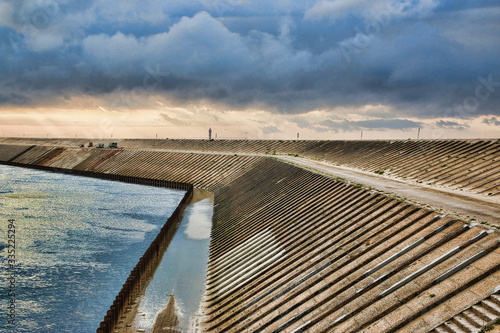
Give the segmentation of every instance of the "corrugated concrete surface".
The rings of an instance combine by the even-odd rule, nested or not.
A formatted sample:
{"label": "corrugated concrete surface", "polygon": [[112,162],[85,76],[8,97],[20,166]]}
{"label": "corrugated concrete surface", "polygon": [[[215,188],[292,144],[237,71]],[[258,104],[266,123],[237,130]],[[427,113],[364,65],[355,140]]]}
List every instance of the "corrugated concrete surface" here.
{"label": "corrugated concrete surface", "polygon": [[[486,303],[498,289],[500,282],[500,259],[499,234],[496,230],[462,222],[387,196],[265,157],[114,149],[96,149],[49,146],[20,148],[2,144],[0,148],[0,161],[18,165],[38,165],[87,171],[99,174],[112,174],[192,183],[215,192],[214,212],[206,292],[203,299],[203,316],[199,324],[200,329],[211,332],[396,332],[426,332],[436,329],[481,302]],[[496,149],[493,143],[480,143],[484,157]],[[477,143],[460,141],[456,145],[471,148]]]}
{"label": "corrugated concrete surface", "polygon": [[[438,186],[444,186],[482,194],[488,196],[500,196],[500,139],[436,140],[379,140],[353,141],[275,140],[202,140],[164,139],[160,140],[142,139],[116,139],[118,146],[138,150],[159,150],[270,155],[299,155],[366,171]],[[7,143],[37,145],[77,146],[86,142],[89,139],[46,139],[0,138],[0,143]],[[94,142],[109,142],[97,138]]]}

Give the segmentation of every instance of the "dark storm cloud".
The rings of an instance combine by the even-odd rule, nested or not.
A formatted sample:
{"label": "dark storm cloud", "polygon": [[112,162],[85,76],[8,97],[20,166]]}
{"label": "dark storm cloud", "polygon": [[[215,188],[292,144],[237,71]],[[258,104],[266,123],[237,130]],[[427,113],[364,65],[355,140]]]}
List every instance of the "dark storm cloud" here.
{"label": "dark storm cloud", "polygon": [[36,1],[9,1],[0,3],[1,105],[37,104],[39,98],[49,99],[53,96],[86,94],[100,96],[113,92],[130,93],[140,91],[163,95],[178,101],[210,101],[236,109],[257,107],[280,113],[301,113],[313,110],[329,110],[339,106],[355,108],[366,104],[391,106],[399,112],[396,119],[376,122],[323,124],[322,128],[406,128],[419,126],[403,117],[449,117],[466,118],[481,115],[499,115],[500,89],[499,57],[500,49],[500,5],[494,1],[375,1],[371,2],[330,0],[285,2],[231,0],[209,1],[122,1],[118,3],[105,0],[83,1],[52,0]]}
{"label": "dark storm cloud", "polygon": [[0,93],[0,104],[13,103],[11,104],[21,105],[29,104],[30,100],[28,97],[17,93],[12,93],[6,94]]}

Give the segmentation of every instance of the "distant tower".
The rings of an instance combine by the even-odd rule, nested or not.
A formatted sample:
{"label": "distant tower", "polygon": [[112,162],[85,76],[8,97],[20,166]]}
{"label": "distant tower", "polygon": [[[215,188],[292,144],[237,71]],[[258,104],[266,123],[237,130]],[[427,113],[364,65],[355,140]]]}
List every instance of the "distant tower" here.
{"label": "distant tower", "polygon": [[212,130],[213,129],[209,128],[209,140],[213,139],[212,138]]}

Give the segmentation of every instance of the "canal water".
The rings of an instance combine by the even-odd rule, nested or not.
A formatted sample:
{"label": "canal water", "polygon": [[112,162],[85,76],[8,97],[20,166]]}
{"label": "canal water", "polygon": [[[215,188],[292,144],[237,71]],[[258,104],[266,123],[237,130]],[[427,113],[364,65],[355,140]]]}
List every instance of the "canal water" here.
{"label": "canal water", "polygon": [[[0,284],[0,332],[66,332],[77,333],[94,332],[131,271],[183,197],[184,191],[136,185],[6,166],[0,166]],[[11,266],[7,265],[9,228],[15,230],[15,263]],[[15,304],[15,324],[8,323],[12,318],[12,303]],[[191,208],[191,214],[197,215],[196,208]],[[174,284],[176,292],[183,286]],[[165,294],[164,290],[156,289],[159,294]],[[182,249],[175,256],[183,256]],[[9,288],[13,288],[15,292],[9,294]],[[185,242],[190,242],[190,238],[186,236]],[[151,295],[151,305],[155,302]]]}
{"label": "canal water", "polygon": [[205,283],[213,209],[213,196],[195,190],[195,195],[191,204],[186,208],[180,225],[152,279],[148,286],[139,306],[135,326],[139,329],[143,329],[147,332],[151,332],[158,315],[167,305],[171,294],[175,296],[175,311],[179,321],[177,328],[185,332],[193,332],[196,327],[196,320],[202,295],[205,290]]}

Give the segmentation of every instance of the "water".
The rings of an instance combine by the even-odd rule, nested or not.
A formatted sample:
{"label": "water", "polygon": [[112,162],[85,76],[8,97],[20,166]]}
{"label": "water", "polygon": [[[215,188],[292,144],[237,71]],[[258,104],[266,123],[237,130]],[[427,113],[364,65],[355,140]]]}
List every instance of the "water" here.
{"label": "water", "polygon": [[179,322],[179,328],[186,332],[193,331],[196,316],[205,286],[206,269],[208,261],[209,241],[213,208],[213,198],[206,198],[186,207],[182,221],[141,301],[136,319],[136,327],[144,329],[148,332],[152,329],[157,315],[166,307],[170,294],[175,294],[175,307]]}
{"label": "water", "polygon": [[[184,191],[150,187],[46,172],[6,166],[0,166],[0,280],[2,285],[0,297],[0,332],[66,332],[77,333],[94,332],[131,271],[183,197]],[[16,247],[15,251],[16,297],[8,297],[7,278],[11,275],[6,261],[8,219],[14,219]],[[9,325],[8,306],[13,298],[16,306],[15,325]]]}

